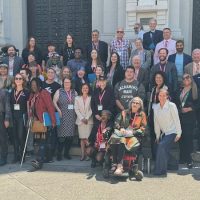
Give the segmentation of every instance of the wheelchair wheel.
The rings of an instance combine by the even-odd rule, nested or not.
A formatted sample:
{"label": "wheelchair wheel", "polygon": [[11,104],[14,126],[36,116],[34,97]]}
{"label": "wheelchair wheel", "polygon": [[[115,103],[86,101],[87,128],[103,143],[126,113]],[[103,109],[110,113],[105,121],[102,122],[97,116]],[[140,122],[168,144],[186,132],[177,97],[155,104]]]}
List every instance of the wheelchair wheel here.
{"label": "wheelchair wheel", "polygon": [[128,175],[129,173],[129,180],[131,181],[135,180],[135,174],[133,170],[129,170]]}
{"label": "wheelchair wheel", "polygon": [[109,178],[109,169],[107,168],[103,168],[103,176],[105,179]]}
{"label": "wheelchair wheel", "polygon": [[143,178],[144,177],[143,172],[138,170],[135,174],[135,177],[137,181],[141,181]]}

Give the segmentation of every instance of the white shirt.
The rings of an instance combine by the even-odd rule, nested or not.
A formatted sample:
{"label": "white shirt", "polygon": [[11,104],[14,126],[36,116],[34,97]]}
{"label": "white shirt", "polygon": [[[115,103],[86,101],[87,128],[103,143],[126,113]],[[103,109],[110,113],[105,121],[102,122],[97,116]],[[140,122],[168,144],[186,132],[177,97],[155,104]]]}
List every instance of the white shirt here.
{"label": "white shirt", "polygon": [[182,131],[181,128],[180,121],[177,108],[175,104],[167,100],[162,109],[159,102],[158,104],[157,104],[153,107],[154,111],[154,127],[157,140],[158,138],[159,140],[161,132],[165,134],[165,135],[169,135],[174,133],[178,135],[181,135]]}
{"label": "white shirt", "polygon": [[162,48],[167,48],[168,50],[168,56],[176,53],[176,41],[171,39],[167,40],[164,40],[157,44],[155,49],[154,58],[154,65],[160,62],[159,59],[158,51]]}

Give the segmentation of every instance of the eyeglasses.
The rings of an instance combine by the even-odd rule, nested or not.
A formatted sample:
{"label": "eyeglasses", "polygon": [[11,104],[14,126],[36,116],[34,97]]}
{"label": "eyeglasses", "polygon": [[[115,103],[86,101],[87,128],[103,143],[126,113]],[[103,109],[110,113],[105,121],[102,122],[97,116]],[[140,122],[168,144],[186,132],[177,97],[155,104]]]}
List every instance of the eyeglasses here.
{"label": "eyeglasses", "polygon": [[137,102],[132,102],[132,104],[140,105],[139,104],[141,103]]}
{"label": "eyeglasses", "polygon": [[17,78],[19,77],[15,77],[15,80],[22,80],[22,78],[21,77]]}
{"label": "eyeglasses", "polygon": [[117,31],[117,33],[124,33],[124,31]]}
{"label": "eyeglasses", "polygon": [[186,80],[190,79],[190,76],[187,76],[183,77],[183,80],[185,80],[188,79]]}

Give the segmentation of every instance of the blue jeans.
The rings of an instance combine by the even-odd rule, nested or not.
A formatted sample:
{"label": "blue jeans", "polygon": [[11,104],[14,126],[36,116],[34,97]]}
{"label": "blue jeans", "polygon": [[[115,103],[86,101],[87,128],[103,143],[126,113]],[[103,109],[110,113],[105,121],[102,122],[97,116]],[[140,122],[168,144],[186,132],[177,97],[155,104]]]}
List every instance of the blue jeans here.
{"label": "blue jeans", "polygon": [[168,173],[167,172],[167,169],[176,169],[178,168],[178,164],[176,160],[172,155],[170,151],[172,146],[173,146],[174,140],[176,136],[176,134],[171,134],[163,137],[160,141],[157,146],[156,160],[155,165],[155,169],[154,173],[159,175]]}

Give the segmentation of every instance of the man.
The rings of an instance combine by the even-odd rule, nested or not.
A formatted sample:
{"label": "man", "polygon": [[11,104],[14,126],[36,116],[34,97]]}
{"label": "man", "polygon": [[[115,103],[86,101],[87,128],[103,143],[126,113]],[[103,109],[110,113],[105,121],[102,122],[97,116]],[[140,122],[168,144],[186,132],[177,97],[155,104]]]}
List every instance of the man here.
{"label": "man", "polygon": [[128,109],[129,103],[134,97],[139,96],[143,101],[145,98],[145,89],[142,83],[140,83],[136,80],[135,79],[135,70],[132,66],[128,66],[125,71],[125,79],[120,82],[117,83],[114,90],[116,101],[117,108],[119,109],[119,112],[123,111],[126,109]]}
{"label": "man", "polygon": [[156,30],[157,22],[157,20],[153,18],[151,20],[150,18],[149,25],[150,31],[145,33],[144,32],[143,39],[143,45],[144,49],[148,50],[152,50],[150,51],[154,52],[156,45],[163,40],[163,32],[160,30]]}
{"label": "man", "polygon": [[131,51],[131,44],[129,40],[128,39],[124,39],[124,29],[121,27],[119,27],[116,32],[116,39],[112,40],[110,48],[111,52],[117,52],[119,54],[120,58],[120,63],[124,70],[125,70],[128,65],[130,55]]}
{"label": "man", "polygon": [[184,71],[185,66],[190,63],[192,62],[192,57],[190,55],[186,54],[183,52],[184,48],[184,41],[182,40],[178,40],[176,43],[176,53],[169,56],[168,59],[169,62],[175,63],[177,69],[178,77],[178,82],[180,83],[182,82],[182,78]]}
{"label": "man", "polygon": [[76,48],[75,51],[75,56],[74,54],[75,58],[68,61],[67,63],[67,67],[71,70],[72,74],[72,79],[75,79],[77,72],[81,67],[85,67],[87,63],[82,58],[82,49],[80,48]]}
{"label": "man", "polygon": [[163,39],[164,37],[163,41],[162,41],[156,45],[154,56],[154,65],[158,63],[159,61],[159,57],[158,53],[159,49],[164,48],[166,48],[168,51],[168,56],[173,54],[176,53],[176,41],[172,39],[171,38],[171,29],[169,28],[164,28],[163,31]]}
{"label": "man", "polygon": [[148,50],[146,50],[143,48],[142,41],[139,37],[138,39],[136,39],[134,43],[135,43],[135,45],[136,49],[134,50],[132,50],[129,62],[130,65],[132,65],[132,59],[135,55],[139,55],[140,56],[141,64],[142,68],[146,69],[150,69],[151,63],[151,52]]}
{"label": "man", "polygon": [[19,73],[23,76],[26,81],[26,87],[29,91],[30,87],[30,79],[32,75],[31,71],[29,69],[25,68],[23,69],[21,69]]}
{"label": "man", "polygon": [[[198,91],[200,91],[200,49],[194,49],[192,53],[192,58],[193,62],[190,63],[185,66],[185,68],[184,72],[191,75],[193,78],[193,88],[196,87],[198,88]],[[198,130],[198,151],[200,151],[200,109],[198,108],[196,108],[196,115]]]}
{"label": "man", "polygon": [[106,42],[99,40],[99,31],[95,29],[95,30],[92,31],[92,39],[91,43],[88,44],[86,48],[86,54],[87,60],[90,64],[91,58],[91,51],[94,49],[98,51],[99,55],[104,66],[104,68],[106,67],[106,63],[108,58],[108,44]]}
{"label": "man", "polygon": [[158,51],[159,59],[159,63],[155,65],[151,68],[150,77],[150,88],[152,88],[153,78],[154,74],[158,71],[163,71],[166,75],[166,83],[169,89],[169,93],[171,98],[174,100],[176,99],[176,95],[178,84],[177,70],[175,64],[173,63],[167,62],[168,51],[166,48],[162,48]]}
{"label": "man", "polygon": [[143,36],[145,32],[142,28],[142,25],[139,23],[135,23],[134,26],[134,32],[136,37],[135,38],[135,39],[139,38],[143,40]]}
{"label": "man", "polygon": [[24,64],[23,59],[20,57],[16,55],[16,49],[14,45],[9,45],[11,46],[8,46],[7,52],[8,56],[7,56],[4,58],[3,58],[2,62],[8,65],[8,74],[11,76],[15,76],[18,72],[19,74],[19,72],[21,68]]}
{"label": "man", "polygon": [[137,55],[133,57],[132,60],[132,66],[134,67],[135,71],[135,80],[136,80],[140,83],[142,83],[145,88],[146,92],[148,90],[149,86],[149,76],[148,72],[150,72],[146,69],[142,68],[141,64],[141,60],[139,55]]}
{"label": "man", "polygon": [[6,164],[7,163],[8,145],[8,138],[6,129],[9,127],[9,121],[11,117],[11,112],[10,103],[9,94],[7,90],[2,88],[4,87],[4,81],[1,77],[0,79],[0,143],[1,153],[0,166],[2,166]]}
{"label": "man", "polygon": [[[56,74],[56,70],[55,72],[54,68],[48,68],[47,71],[47,80],[43,82],[42,88],[47,90],[51,95],[52,101],[55,94],[57,90],[61,88],[61,85],[55,81]],[[55,152],[56,148],[57,135],[56,128],[52,128],[54,129],[49,130],[49,136],[47,140],[47,145],[46,160],[47,162],[51,162],[53,160],[53,156]]]}

